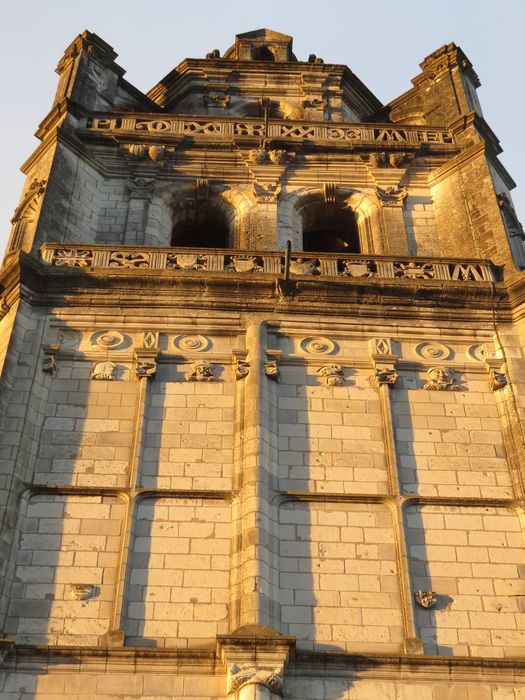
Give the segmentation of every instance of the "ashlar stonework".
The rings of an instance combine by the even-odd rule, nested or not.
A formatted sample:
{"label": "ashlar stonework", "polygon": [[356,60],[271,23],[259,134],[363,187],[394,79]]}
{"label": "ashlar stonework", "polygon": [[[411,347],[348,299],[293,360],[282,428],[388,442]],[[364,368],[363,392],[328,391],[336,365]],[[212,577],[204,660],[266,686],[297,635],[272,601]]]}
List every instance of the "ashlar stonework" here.
{"label": "ashlar stonework", "polygon": [[0,566],[0,698],[45,700],[217,698],[319,700],[515,700],[525,698],[525,415],[525,237],[510,197],[514,183],[498,159],[499,143],[483,118],[476,95],[479,79],[462,49],[450,43],[425,58],[410,90],[384,106],[348,68],[313,55],[298,61],[288,35],[265,29],[239,34],[224,56],[215,48],[202,59],[185,59],[145,95],[126,81],[110,45],[86,30],[67,48],[57,68],[59,80],[54,106],[38,128],[39,146],[22,168],[27,177],[2,268],[0,310]]}

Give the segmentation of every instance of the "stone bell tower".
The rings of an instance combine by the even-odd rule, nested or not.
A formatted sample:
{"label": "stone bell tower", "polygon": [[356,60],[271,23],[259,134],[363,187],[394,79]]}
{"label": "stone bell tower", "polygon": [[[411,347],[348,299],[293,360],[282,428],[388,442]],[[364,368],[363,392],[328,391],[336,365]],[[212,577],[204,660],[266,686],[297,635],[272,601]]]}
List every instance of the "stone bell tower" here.
{"label": "stone bell tower", "polygon": [[348,67],[294,54],[291,37],[265,28],[238,35],[230,49],[183,61],[145,95],[126,81],[111,46],[87,30],[73,41],[58,64],[59,83],[53,107],[38,129],[39,146],[22,168],[27,176],[0,276],[0,494],[1,500],[0,697],[42,700],[232,698],[315,700],[519,700],[525,692],[525,549],[523,540],[525,484],[524,234],[510,199],[513,181],[498,160],[499,142],[483,118],[476,95],[479,81],[467,56],[452,43],[426,57],[409,91],[384,106]]}

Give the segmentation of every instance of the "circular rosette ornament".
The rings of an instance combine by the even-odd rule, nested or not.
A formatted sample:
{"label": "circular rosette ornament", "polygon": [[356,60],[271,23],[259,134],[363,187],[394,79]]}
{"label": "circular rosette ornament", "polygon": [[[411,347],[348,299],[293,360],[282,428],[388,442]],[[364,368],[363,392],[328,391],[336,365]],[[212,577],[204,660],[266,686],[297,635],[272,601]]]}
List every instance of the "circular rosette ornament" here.
{"label": "circular rosette ornament", "polygon": [[424,359],[433,361],[449,359],[453,353],[451,348],[444,344],[439,342],[422,342],[415,349],[416,354],[417,354]]}
{"label": "circular rosette ornament", "polygon": [[177,349],[185,353],[198,352],[206,352],[211,346],[211,340],[203,335],[184,335],[174,338],[174,344]]}
{"label": "circular rosette ornament", "polygon": [[303,352],[309,354],[320,355],[333,354],[336,350],[336,346],[334,342],[324,337],[310,337],[301,341],[300,345]]}
{"label": "circular rosette ornament", "polygon": [[123,334],[115,330],[108,330],[95,333],[91,337],[91,344],[106,350],[113,350],[123,346],[126,340]]}

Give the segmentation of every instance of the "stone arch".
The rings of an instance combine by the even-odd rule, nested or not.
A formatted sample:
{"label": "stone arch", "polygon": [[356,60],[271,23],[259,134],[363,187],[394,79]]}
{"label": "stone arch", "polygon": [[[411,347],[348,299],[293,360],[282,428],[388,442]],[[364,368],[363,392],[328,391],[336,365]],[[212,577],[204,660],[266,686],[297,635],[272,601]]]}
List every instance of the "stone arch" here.
{"label": "stone arch", "polygon": [[[335,206],[339,207],[341,211],[352,211],[355,218],[356,236],[356,249],[351,252],[386,254],[386,246],[382,222],[378,205],[374,198],[368,193],[337,186]],[[324,188],[317,188],[302,188],[282,197],[279,206],[277,229],[278,248],[283,248],[287,240],[291,241],[293,250],[304,250],[303,234],[305,221],[307,221],[309,209],[333,206],[325,203]]]}
{"label": "stone arch", "polygon": [[[146,228],[145,243],[149,245],[171,246],[174,229],[182,224],[205,224],[215,222],[224,229],[224,239],[219,247],[249,247],[249,234],[253,227],[254,217],[253,212],[255,205],[254,198],[241,188],[228,188],[223,186],[209,185],[204,180],[198,189],[197,183],[171,183],[157,192],[150,204]],[[200,245],[200,241],[184,240],[184,226],[174,245],[191,247]]]}

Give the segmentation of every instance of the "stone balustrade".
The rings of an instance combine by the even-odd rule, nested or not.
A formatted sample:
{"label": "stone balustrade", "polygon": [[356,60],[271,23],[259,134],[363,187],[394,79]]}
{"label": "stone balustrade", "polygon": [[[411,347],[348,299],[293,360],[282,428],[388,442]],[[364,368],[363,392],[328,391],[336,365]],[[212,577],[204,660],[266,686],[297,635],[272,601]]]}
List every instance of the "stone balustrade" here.
{"label": "stone balustrade", "polygon": [[[46,263],[58,267],[97,269],[136,269],[169,270],[175,273],[198,272],[257,275],[264,274],[279,276],[284,275],[285,257],[283,251],[241,251],[225,249],[139,247],[122,245],[80,245],[76,246],[47,243],[41,247],[41,256]],[[291,255],[290,277],[368,278],[409,279],[421,282],[428,280],[445,280],[457,282],[479,282],[490,283],[493,277],[490,263],[480,260],[454,260],[411,257],[396,257],[297,252]]]}

